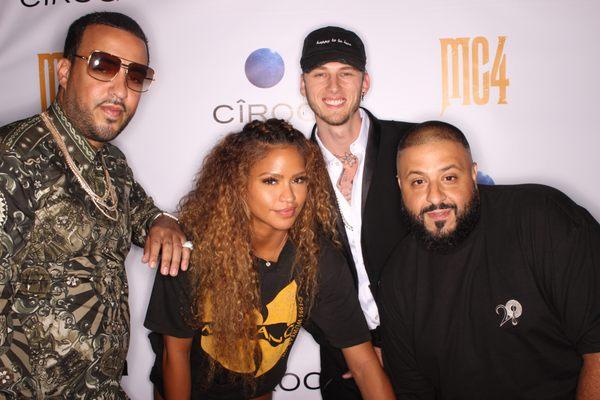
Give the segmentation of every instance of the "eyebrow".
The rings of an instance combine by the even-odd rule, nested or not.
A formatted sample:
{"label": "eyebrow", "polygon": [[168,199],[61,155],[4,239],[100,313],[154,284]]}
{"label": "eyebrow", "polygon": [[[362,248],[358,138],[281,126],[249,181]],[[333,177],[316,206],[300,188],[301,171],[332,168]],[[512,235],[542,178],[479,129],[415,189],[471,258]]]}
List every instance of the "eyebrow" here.
{"label": "eyebrow", "polygon": [[[451,164],[447,166],[440,169],[439,171],[444,172],[445,172],[453,168],[460,170],[463,170],[456,164]],[[405,175],[405,176],[409,176],[413,174],[421,175],[425,175],[425,172],[418,170],[409,170]]]}
{"label": "eyebrow", "polygon": [[454,164],[450,164],[450,165],[445,167],[439,170],[443,172],[444,172],[449,170],[453,168],[460,170],[462,170],[459,165]]}
{"label": "eyebrow", "polygon": [[[259,173],[258,177],[269,176],[271,176],[279,178],[283,178],[283,175],[273,172],[264,172],[260,174]],[[297,173],[291,176],[293,177],[302,176],[300,175],[305,175],[308,173],[304,170],[302,171]]]}
{"label": "eyebrow", "polygon": [[280,178],[282,177],[282,175],[277,173],[266,171],[268,172],[264,172],[258,175],[258,177],[268,176],[272,176]]}

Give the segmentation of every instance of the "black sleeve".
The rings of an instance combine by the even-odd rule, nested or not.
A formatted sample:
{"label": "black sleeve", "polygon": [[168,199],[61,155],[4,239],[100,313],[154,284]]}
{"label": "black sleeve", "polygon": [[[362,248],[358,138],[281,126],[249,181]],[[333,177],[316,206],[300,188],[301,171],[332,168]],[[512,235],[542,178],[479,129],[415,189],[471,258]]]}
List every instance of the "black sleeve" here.
{"label": "black sleeve", "polygon": [[339,251],[330,244],[322,241],[319,263],[319,286],[316,300],[310,315],[311,322],[315,324],[323,333],[327,341],[333,346],[339,348],[346,348],[366,342],[370,340],[370,334],[359,303],[357,293],[352,280],[346,260]]}
{"label": "black sleeve", "polygon": [[410,284],[406,285],[405,279],[401,277],[399,272],[403,257],[401,248],[397,248],[392,255],[387,263],[382,277],[378,303],[381,320],[380,326],[384,367],[388,374],[398,400],[435,400],[435,389],[419,370],[416,359],[414,343],[414,310],[410,306]]}
{"label": "black sleeve", "polygon": [[600,349],[600,225],[586,210],[578,206],[562,193],[556,191],[547,196],[544,202],[545,207],[537,207],[541,211],[534,214],[533,231],[528,232],[535,238],[533,248],[529,253],[534,255],[532,262],[539,280],[543,285],[544,291],[562,324],[565,333],[580,354],[597,353]]}
{"label": "black sleeve", "polygon": [[153,288],[145,319],[144,326],[151,331],[176,337],[183,338],[193,337],[196,330],[190,325],[192,320],[191,313],[191,302],[189,278],[189,273],[181,270],[176,277],[166,276],[162,275],[157,269]]}

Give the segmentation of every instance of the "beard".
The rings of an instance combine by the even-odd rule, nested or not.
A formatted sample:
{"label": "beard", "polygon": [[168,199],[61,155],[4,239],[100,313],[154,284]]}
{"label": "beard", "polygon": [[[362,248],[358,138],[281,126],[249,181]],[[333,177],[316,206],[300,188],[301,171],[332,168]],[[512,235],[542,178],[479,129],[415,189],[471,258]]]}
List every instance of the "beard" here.
{"label": "beard", "polygon": [[[480,197],[476,186],[474,186],[471,197],[468,203],[464,206],[464,210],[459,213],[456,205],[443,203],[439,205],[431,205],[421,210],[419,216],[409,211],[403,201],[402,204],[402,217],[407,224],[412,235],[429,251],[440,253],[447,253],[465,241],[465,240],[474,229],[479,221],[480,213]],[[439,209],[454,209],[456,216],[456,228],[450,232],[442,233],[444,222],[435,222],[436,232],[431,232],[425,227],[424,218],[424,214]]]}
{"label": "beard", "polygon": [[[114,130],[106,126],[99,126],[95,124],[92,112],[84,108],[77,100],[77,98],[68,95],[64,92],[62,107],[69,119],[82,135],[88,139],[103,143],[111,141],[119,135],[128,124],[133,116],[132,114],[127,115],[123,123]],[[117,105],[123,108],[125,115],[127,111],[125,104],[121,101],[116,99],[112,99],[101,102],[97,106],[104,104],[110,104]]]}

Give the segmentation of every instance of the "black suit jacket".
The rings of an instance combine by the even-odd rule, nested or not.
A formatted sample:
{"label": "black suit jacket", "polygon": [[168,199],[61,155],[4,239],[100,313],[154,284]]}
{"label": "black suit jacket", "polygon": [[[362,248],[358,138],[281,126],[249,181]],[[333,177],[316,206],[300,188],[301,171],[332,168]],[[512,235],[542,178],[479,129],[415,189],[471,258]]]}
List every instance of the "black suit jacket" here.
{"label": "black suit jacket", "polygon": [[[408,232],[401,218],[401,195],[396,176],[396,152],[398,143],[412,123],[379,120],[364,108],[370,120],[370,127],[366,151],[361,200],[362,204],[362,222],[361,241],[364,264],[371,284],[372,292],[375,298],[381,271],[395,244]],[[355,264],[339,209],[338,210],[338,231],[343,247],[343,252],[348,262],[356,287],[358,280]],[[312,129],[311,139],[316,140],[316,125]]]}

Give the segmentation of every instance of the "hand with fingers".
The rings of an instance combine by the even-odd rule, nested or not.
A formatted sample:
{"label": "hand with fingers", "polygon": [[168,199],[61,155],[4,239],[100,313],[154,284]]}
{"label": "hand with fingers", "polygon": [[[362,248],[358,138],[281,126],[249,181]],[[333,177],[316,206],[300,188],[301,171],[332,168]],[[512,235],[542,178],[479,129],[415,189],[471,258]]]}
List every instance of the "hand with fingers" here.
{"label": "hand with fingers", "polygon": [[188,242],[177,221],[171,217],[165,215],[161,215],[152,223],[145,243],[142,263],[148,263],[152,269],[157,266],[160,257],[160,273],[164,275],[176,276],[180,269],[184,271],[187,270],[191,253],[191,242]]}

